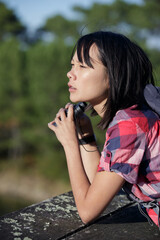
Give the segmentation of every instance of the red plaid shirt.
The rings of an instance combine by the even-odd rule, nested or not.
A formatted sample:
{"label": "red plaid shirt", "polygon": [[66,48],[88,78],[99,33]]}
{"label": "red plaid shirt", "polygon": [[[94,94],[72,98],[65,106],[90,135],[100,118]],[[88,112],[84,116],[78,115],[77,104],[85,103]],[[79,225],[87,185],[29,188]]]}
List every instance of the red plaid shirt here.
{"label": "red plaid shirt", "polygon": [[[160,201],[160,123],[159,116],[148,108],[146,107],[141,110],[137,110],[136,105],[131,107],[123,110],[118,111],[113,120],[110,124],[106,133],[106,141],[101,156],[100,162],[98,167],[98,171],[113,171],[123,177],[126,181],[125,188],[140,200],[148,202],[157,199]],[[152,220],[158,225],[158,212],[157,208],[148,208],[147,211]]]}

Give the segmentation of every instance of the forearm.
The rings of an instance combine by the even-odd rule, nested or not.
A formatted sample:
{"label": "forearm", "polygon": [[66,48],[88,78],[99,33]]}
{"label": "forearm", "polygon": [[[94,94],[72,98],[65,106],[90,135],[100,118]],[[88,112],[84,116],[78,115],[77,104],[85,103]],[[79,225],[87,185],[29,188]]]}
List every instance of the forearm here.
{"label": "forearm", "polygon": [[111,200],[120,189],[124,183],[124,179],[117,174],[112,172],[107,172],[105,171],[100,173],[96,173],[95,177],[92,184],[90,184],[85,172],[81,158],[80,152],[78,144],[74,144],[71,148],[69,146],[65,147],[65,151],[67,162],[70,179],[71,184],[74,197],[78,212],[83,222],[87,223],[93,220],[98,217],[103,210],[104,210]]}
{"label": "forearm", "polygon": [[71,185],[74,197],[79,214],[83,211],[83,210],[85,199],[86,196],[90,186],[90,183],[86,174],[82,161],[80,151],[78,144],[74,143],[71,148],[68,144],[64,149],[66,156],[67,163],[70,180]]}
{"label": "forearm", "polygon": [[[100,159],[100,154],[99,150],[97,146],[96,140],[87,144],[80,144],[80,151],[83,165],[88,178],[90,182],[91,183],[92,183],[95,175],[97,171],[97,169]],[[78,137],[79,139],[83,139],[87,137],[94,136],[94,134],[93,129],[91,124],[88,124],[86,128],[82,130],[82,128],[78,133]]]}
{"label": "forearm", "polygon": [[[87,152],[80,146],[78,142],[77,135],[73,118],[73,106],[69,107],[67,118],[63,110],[57,114],[55,120],[48,124],[49,128],[53,130],[56,134],[57,138],[61,143],[65,151],[68,168],[69,175],[73,193],[78,211],[81,218],[84,223],[90,222],[98,216],[108,204],[120,188],[124,183],[124,179],[117,174],[112,172],[106,172],[96,173],[95,174],[100,157],[99,151],[97,151],[95,142],[93,145],[85,144],[85,148],[89,151],[95,151],[93,152]],[[92,131],[86,131],[87,134],[92,134]]]}
{"label": "forearm", "polygon": [[95,175],[97,171],[97,168],[99,163],[100,157],[100,153],[95,141],[93,143],[82,145],[80,145],[80,151],[83,165],[88,178],[90,182],[91,183],[92,183]]}

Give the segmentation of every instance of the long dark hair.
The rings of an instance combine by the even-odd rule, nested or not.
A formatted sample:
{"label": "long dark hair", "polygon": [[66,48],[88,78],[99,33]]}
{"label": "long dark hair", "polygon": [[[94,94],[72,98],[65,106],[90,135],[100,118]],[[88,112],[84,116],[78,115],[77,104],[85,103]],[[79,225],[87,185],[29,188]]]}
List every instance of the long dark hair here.
{"label": "long dark hair", "polygon": [[[81,37],[78,41],[74,48],[72,56],[76,50],[80,62],[85,62],[89,67],[93,67],[91,61],[89,54],[90,47],[94,44],[98,47],[99,53],[99,58],[103,65],[105,66],[109,81],[109,88],[108,97],[106,102],[104,106],[104,115],[100,122],[98,126],[103,129],[107,128],[109,124],[112,120],[118,110],[126,108],[136,104],[139,109],[144,102],[143,91],[146,85],[150,83],[154,85],[154,81],[152,73],[152,65],[148,58],[144,52],[139,46],[128,39],[128,38],[121,34],[111,32],[101,31],[97,32],[91,33]],[[92,114],[94,111],[92,108]]]}

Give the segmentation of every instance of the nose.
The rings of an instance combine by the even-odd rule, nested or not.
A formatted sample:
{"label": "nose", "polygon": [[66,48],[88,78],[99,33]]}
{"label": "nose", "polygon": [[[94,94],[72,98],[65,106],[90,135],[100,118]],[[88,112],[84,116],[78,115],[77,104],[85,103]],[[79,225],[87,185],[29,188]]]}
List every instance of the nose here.
{"label": "nose", "polygon": [[71,70],[67,73],[67,77],[70,79],[75,80],[76,78],[75,73]]}

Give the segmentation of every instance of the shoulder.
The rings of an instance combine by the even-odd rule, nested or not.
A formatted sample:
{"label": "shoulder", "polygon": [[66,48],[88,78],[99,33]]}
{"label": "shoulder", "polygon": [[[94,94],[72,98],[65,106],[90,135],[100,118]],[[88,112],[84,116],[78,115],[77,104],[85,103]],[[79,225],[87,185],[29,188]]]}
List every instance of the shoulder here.
{"label": "shoulder", "polygon": [[143,132],[148,132],[154,125],[157,121],[160,125],[159,116],[152,111],[152,110],[145,106],[141,109],[138,109],[136,104],[130,107],[125,109],[123,109],[118,111],[110,124],[108,130],[114,129],[117,128],[125,129],[125,131],[130,128],[132,129],[129,129],[134,131],[136,129]]}

